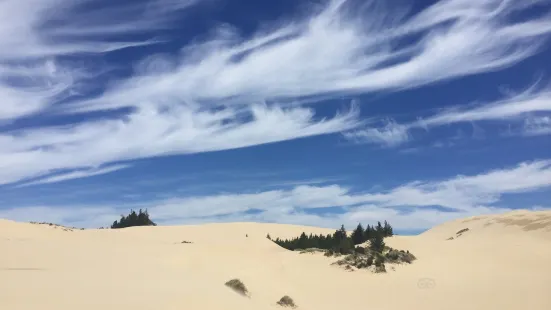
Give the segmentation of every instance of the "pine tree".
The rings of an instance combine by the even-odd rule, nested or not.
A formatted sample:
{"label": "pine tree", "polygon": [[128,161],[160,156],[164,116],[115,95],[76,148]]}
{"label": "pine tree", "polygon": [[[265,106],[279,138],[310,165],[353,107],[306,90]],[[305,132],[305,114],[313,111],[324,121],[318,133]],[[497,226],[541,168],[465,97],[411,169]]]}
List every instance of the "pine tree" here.
{"label": "pine tree", "polygon": [[364,233],[364,241],[370,240],[373,236],[373,228],[369,225],[367,225],[367,226]]}
{"label": "pine tree", "polygon": [[364,237],[365,232],[363,226],[359,223],[356,229],[352,232],[351,237],[355,246],[356,245],[363,243],[365,241]]}
{"label": "pine tree", "polygon": [[138,217],[138,216],[134,210],[131,210],[131,212],[128,217],[128,221],[131,223],[134,223],[139,224]]}
{"label": "pine tree", "polygon": [[376,228],[377,229],[375,229],[377,233],[382,233],[383,231],[383,226],[382,226],[380,221],[379,220]]}
{"label": "pine tree", "polygon": [[384,236],[387,237],[393,236],[393,230],[389,223],[388,223],[385,219],[383,228],[384,234]]}
{"label": "pine tree", "polygon": [[347,233],[345,228],[342,224],[340,229],[335,231],[334,236],[335,241],[337,244],[340,243],[341,240],[346,238],[347,237]]}
{"label": "pine tree", "polygon": [[308,244],[308,238],[305,233],[304,231],[300,236],[298,240],[296,248],[301,249],[306,249]]}
{"label": "pine tree", "polygon": [[384,241],[384,237],[392,235],[392,227],[385,221],[384,228],[379,221],[376,227],[367,225],[365,231],[360,222],[357,227],[352,233],[350,237],[348,236],[344,224],[332,234],[322,235],[315,235],[311,234],[307,235],[303,232],[299,237],[283,240],[278,238],[272,241],[284,248],[290,250],[313,248],[318,248],[344,254],[348,254],[354,252],[354,246],[367,240],[371,241],[371,248],[378,252],[382,252],[385,246]]}
{"label": "pine tree", "polygon": [[338,251],[342,254],[349,254],[349,253],[353,252],[354,248],[353,242],[351,238],[345,237],[347,238],[342,239],[338,247]]}
{"label": "pine tree", "polygon": [[370,249],[376,252],[382,253],[384,249],[385,245],[384,241],[384,237],[382,233],[376,232],[373,237],[370,241]]}
{"label": "pine tree", "polygon": [[157,226],[149,217],[147,210],[146,209],[144,213],[141,209],[138,214],[132,209],[128,216],[121,215],[120,221],[114,221],[111,227],[114,229],[119,228],[123,228],[135,226]]}

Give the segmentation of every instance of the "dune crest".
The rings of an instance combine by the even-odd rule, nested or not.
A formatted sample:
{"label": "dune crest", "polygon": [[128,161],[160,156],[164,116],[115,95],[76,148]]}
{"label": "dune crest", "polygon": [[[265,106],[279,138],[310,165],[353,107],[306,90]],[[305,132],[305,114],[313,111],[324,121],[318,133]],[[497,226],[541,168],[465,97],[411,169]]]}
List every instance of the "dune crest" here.
{"label": "dune crest", "polygon": [[448,222],[433,228],[421,234],[422,237],[439,238],[445,238],[456,237],[461,230],[468,229],[468,231],[460,234],[463,236],[472,235],[473,237],[482,234],[496,235],[494,237],[514,235],[518,237],[551,239],[551,211],[538,211],[516,210],[507,213],[490,215],[475,216]]}
{"label": "dune crest", "polygon": [[[363,270],[347,272],[330,264],[332,259],[319,254],[306,255],[286,250],[266,238],[268,233],[273,238],[292,238],[303,232],[317,234],[335,232],[330,229],[281,224],[237,223],[178,226],[136,227],[114,230],[80,230],[68,231],[50,226],[0,220],[0,290],[0,308],[13,310],[116,309],[284,309],[276,302],[284,296],[291,296],[299,309],[350,309],[357,307],[377,310],[410,309],[436,310],[449,309],[520,309],[551,310],[551,266],[550,211],[535,212],[517,211],[506,214],[473,217],[442,224],[418,236],[396,236],[385,239],[388,246],[411,251],[418,258],[413,264],[395,266],[385,274],[376,274]],[[238,279],[246,285],[250,298],[237,294],[224,284],[231,279]]]}

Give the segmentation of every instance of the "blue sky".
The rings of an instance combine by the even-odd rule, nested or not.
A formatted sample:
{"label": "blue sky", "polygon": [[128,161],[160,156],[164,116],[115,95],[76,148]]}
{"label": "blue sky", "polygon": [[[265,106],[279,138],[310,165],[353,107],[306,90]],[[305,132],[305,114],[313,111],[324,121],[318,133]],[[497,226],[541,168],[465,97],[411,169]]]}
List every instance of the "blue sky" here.
{"label": "blue sky", "polygon": [[227,221],[262,221],[334,227],[388,220],[402,233],[417,232],[455,218],[520,209],[551,209],[551,1],[461,0],[433,1],[354,1],[150,0],[120,1],[88,0],[3,0],[0,9],[0,217],[23,221],[47,221],[82,227],[107,226],[130,209],[147,208],[156,222],[166,225]]}

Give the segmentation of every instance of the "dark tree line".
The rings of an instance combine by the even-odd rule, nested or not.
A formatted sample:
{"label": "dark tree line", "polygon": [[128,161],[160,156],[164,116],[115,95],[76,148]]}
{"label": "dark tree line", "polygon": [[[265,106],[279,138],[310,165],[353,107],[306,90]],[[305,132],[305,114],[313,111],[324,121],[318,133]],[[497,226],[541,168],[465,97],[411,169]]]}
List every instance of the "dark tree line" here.
{"label": "dark tree line", "polygon": [[[284,248],[291,250],[314,248],[324,249],[343,254],[348,254],[354,251],[355,246],[370,240],[370,248],[377,252],[382,252],[384,248],[384,238],[393,235],[393,229],[389,223],[385,221],[383,226],[379,221],[377,226],[368,226],[364,229],[360,222],[354,231],[348,236],[346,230],[343,225],[332,234],[324,235],[307,235],[304,232],[298,237],[291,239],[282,240],[278,238],[272,241]],[[267,237],[270,239],[269,234]]]}
{"label": "dark tree line", "polygon": [[141,208],[137,214],[133,209],[127,216],[121,215],[121,220],[114,221],[111,227],[113,229],[130,227],[135,226],[157,226],[149,217],[148,210],[142,211]]}

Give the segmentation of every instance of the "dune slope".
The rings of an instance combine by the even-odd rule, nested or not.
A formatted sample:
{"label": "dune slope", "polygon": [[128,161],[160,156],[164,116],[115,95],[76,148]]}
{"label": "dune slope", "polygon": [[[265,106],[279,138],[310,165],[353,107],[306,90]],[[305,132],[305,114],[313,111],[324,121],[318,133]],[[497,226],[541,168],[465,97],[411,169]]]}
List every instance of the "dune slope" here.
{"label": "dune slope", "polygon": [[[523,212],[470,218],[444,224],[417,236],[395,236],[386,240],[388,245],[413,252],[419,259],[412,264],[396,266],[386,274],[374,274],[362,270],[348,272],[329,264],[334,260],[318,254],[299,254],[281,248],[266,238],[268,232],[272,237],[293,238],[303,231],[315,233],[332,233],[332,229],[273,224],[241,223],[162,227],[139,227],[117,230],[64,230],[58,227],[0,220],[0,309],[20,310],[115,309],[281,309],[276,303],[283,295],[290,295],[301,309],[349,309],[360,307],[366,309],[422,309],[426,310],[457,309],[551,309],[551,212]],[[227,288],[224,283],[233,278],[240,278],[250,291],[250,298],[243,297]],[[467,228],[459,237],[457,232]]]}

